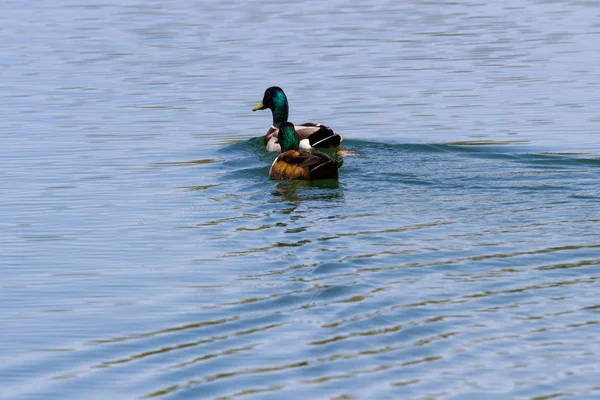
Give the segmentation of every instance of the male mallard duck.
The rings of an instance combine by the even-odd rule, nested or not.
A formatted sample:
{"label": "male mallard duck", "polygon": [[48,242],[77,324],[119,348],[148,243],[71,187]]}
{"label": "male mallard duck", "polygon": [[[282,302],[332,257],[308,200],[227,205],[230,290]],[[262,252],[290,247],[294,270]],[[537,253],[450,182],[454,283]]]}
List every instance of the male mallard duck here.
{"label": "male mallard duck", "polygon": [[[277,140],[279,127],[283,122],[287,122],[289,109],[286,95],[280,87],[270,87],[265,92],[262,102],[252,109],[254,111],[268,108],[272,110],[273,123],[265,136],[265,143],[267,151],[280,151],[281,147]],[[308,150],[314,147],[321,148],[338,147],[343,138],[326,126],[313,122],[308,122],[294,127],[300,139],[300,148]]]}
{"label": "male mallard duck", "polygon": [[294,125],[288,122],[284,122],[279,125],[279,142],[281,149],[281,153],[274,161],[270,169],[269,174],[270,178],[274,180],[304,180],[327,179],[338,179],[338,170],[342,165],[344,161],[337,161],[322,153],[313,153],[302,150],[299,150],[300,139],[294,128]]}

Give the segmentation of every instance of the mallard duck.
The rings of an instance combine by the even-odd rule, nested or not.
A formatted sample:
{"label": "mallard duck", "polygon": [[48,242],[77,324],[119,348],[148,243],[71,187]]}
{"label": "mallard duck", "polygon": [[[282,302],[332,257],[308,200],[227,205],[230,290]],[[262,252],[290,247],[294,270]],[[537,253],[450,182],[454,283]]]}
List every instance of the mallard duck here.
{"label": "mallard duck", "polygon": [[[265,144],[267,151],[280,151],[281,147],[277,140],[280,123],[287,122],[289,109],[287,98],[282,89],[274,86],[266,89],[262,101],[252,109],[254,111],[266,109],[271,109],[273,118],[273,124],[265,135]],[[295,129],[300,139],[300,148],[306,150],[313,148],[322,148],[339,147],[342,137],[326,126],[315,122],[308,122],[300,125],[295,125]]]}
{"label": "mallard duck", "polygon": [[269,174],[270,178],[274,180],[304,180],[327,179],[338,179],[338,170],[342,165],[344,161],[337,161],[322,153],[313,153],[299,149],[300,139],[294,128],[294,124],[287,122],[279,124],[279,142],[281,149],[281,153],[274,161],[270,169]]}

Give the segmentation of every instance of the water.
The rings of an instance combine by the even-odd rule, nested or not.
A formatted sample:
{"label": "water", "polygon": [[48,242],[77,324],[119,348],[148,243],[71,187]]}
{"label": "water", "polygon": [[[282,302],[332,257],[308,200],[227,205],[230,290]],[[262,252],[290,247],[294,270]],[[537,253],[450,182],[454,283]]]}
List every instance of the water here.
{"label": "water", "polygon": [[[290,2],[122,2],[4,2],[2,12],[0,188],[0,397],[9,399],[95,398],[413,398],[418,399],[599,398],[599,365],[600,165],[600,24],[598,3],[581,1],[509,1],[492,3],[464,2]],[[323,121],[345,136],[344,148],[357,154],[345,158],[339,182],[300,183],[268,181],[268,169],[274,155],[263,152],[261,138],[271,122],[269,112],[250,112],[267,86],[280,84],[289,96],[292,122]]]}

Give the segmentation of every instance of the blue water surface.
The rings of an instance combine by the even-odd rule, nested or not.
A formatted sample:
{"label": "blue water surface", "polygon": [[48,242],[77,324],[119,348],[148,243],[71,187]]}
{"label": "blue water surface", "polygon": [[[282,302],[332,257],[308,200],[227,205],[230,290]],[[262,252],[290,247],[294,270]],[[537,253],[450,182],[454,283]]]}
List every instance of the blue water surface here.
{"label": "blue water surface", "polygon": [[[360,2],[128,1],[7,1],[1,9],[0,89],[0,399],[252,398],[259,399],[532,399],[600,397],[600,299],[600,7],[594,1],[368,1]],[[272,123],[269,111],[250,112],[270,85],[282,86],[289,97],[292,122],[323,121],[343,135],[346,154],[338,182],[272,182],[268,170],[276,154],[264,152],[262,136]]]}

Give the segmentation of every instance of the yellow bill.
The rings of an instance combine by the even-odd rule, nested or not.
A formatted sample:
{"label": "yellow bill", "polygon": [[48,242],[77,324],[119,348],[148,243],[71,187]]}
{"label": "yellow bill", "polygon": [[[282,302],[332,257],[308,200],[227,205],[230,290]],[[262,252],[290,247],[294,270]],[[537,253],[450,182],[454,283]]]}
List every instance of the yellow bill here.
{"label": "yellow bill", "polygon": [[252,109],[252,111],[255,111],[264,109],[265,107],[261,101],[259,104]]}

